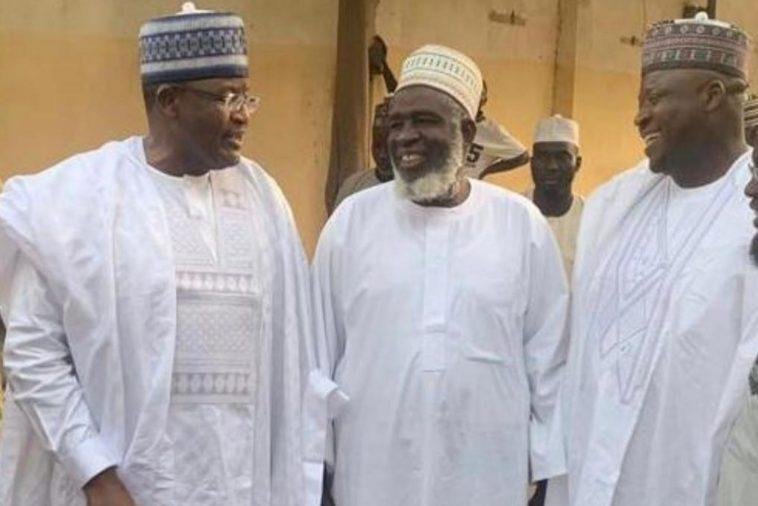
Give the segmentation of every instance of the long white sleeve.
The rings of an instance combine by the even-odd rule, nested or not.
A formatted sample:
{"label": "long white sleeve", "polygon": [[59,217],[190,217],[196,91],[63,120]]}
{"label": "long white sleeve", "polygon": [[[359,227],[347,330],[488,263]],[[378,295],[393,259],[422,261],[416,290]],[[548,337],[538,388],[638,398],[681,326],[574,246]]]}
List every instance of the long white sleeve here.
{"label": "long white sleeve", "polygon": [[529,274],[528,301],[524,324],[524,351],[531,396],[530,449],[532,477],[535,481],[563,474],[566,469],[558,397],[563,379],[568,347],[567,316],[568,290],[559,250],[547,224],[541,221],[534,224],[532,244],[530,249],[528,270]]}
{"label": "long white sleeve", "polygon": [[336,223],[332,222],[327,225],[321,236],[313,262],[312,275],[313,304],[319,348],[319,367],[333,377],[337,365],[342,355],[344,347],[344,320],[338,298],[340,291],[339,252],[335,245]]}
{"label": "long white sleeve", "polygon": [[45,281],[23,256],[19,256],[11,283],[0,295],[0,303],[7,326],[7,333],[4,349],[5,368],[11,397],[29,419],[37,435],[47,449],[53,452],[56,458],[80,487],[101,471],[119,463],[101,440],[83,394],[61,322],[61,312]]}
{"label": "long white sleeve", "polygon": [[[334,222],[329,222],[322,233],[313,262],[311,283],[313,296],[314,326],[314,335],[316,343],[318,362],[318,368],[332,380],[335,375],[335,369],[342,355],[344,344],[344,327],[339,303],[336,299],[337,295],[338,272],[335,268],[334,233]],[[335,410],[342,404],[347,402],[347,398],[340,390],[332,406],[328,406],[329,418],[326,435],[325,460],[328,467],[332,466],[334,462],[334,444],[331,420]]]}

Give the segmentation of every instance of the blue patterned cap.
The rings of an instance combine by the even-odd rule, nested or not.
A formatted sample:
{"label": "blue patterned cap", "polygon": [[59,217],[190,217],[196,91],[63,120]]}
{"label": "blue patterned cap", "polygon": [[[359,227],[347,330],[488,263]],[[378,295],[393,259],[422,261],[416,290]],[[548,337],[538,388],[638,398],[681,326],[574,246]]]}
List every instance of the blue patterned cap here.
{"label": "blue patterned cap", "polygon": [[245,77],[249,75],[246,40],[243,20],[236,14],[202,10],[197,10],[192,2],[186,2],[178,14],[149,20],[141,27],[139,35],[140,45],[140,71],[143,84],[154,84],[166,82],[176,82],[223,77]]}

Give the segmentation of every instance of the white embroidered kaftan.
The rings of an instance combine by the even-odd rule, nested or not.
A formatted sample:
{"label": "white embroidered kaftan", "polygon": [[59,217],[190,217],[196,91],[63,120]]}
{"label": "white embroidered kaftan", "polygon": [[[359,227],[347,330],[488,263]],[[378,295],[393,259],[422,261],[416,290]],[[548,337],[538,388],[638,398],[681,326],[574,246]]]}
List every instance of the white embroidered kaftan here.
{"label": "white embroidered kaftan", "polygon": [[752,232],[752,213],[743,192],[748,175],[748,153],[736,161],[726,175],[707,186],[691,189],[678,188],[669,177],[651,173],[646,162],[603,186],[587,203],[580,231],[573,289],[571,349],[562,407],[567,418],[568,480],[554,480],[548,488],[548,505],[597,506],[636,506],[640,505],[707,506],[713,504],[716,480],[726,433],[736,414],[746,386],[745,380],[757,351],[758,284],[748,253]]}
{"label": "white embroidered kaftan", "polygon": [[260,255],[250,217],[252,204],[242,184],[229,185],[235,175],[225,173],[233,169],[209,172],[205,176],[176,178],[151,170],[166,211],[176,269],[177,301],[177,336],[172,378],[171,400],[167,423],[167,433],[173,447],[175,478],[174,495],[177,504],[248,505],[252,503],[255,414],[254,410],[256,350],[262,327]]}
{"label": "white embroidered kaftan", "polygon": [[[175,233],[178,229],[140,155],[141,139],[135,137],[74,157],[38,175],[11,179],[0,199],[0,286],[7,287],[0,302],[8,327],[5,354],[10,390],[0,446],[0,502],[5,506],[70,506],[84,504],[80,487],[97,472],[114,464],[139,506],[184,506],[186,496],[193,505],[216,504],[226,494],[237,495],[238,504],[296,506],[315,503],[319,490],[305,487],[304,475],[317,474],[318,430],[309,425],[304,441],[301,401],[309,375],[309,316],[307,269],[288,206],[276,185],[257,165],[247,160],[217,175],[220,198],[215,207],[223,209],[216,254],[225,272],[205,272],[210,255],[195,264],[187,253],[199,236]],[[211,469],[204,479],[224,486],[203,500],[177,485],[188,479],[188,453],[198,449],[195,473],[231,444],[253,449],[252,455],[229,457],[230,469]],[[209,430],[228,431],[228,441],[210,441],[210,435],[191,437],[180,431],[190,412],[213,419]],[[187,310],[196,300],[221,301],[237,306],[236,314],[210,314],[209,307]],[[218,335],[225,325],[230,325],[221,348],[208,347],[198,354],[198,336]],[[243,325],[250,341],[240,343]],[[220,416],[236,408],[239,417]],[[246,469],[237,469],[237,462],[246,459]],[[322,401],[329,388],[321,384]],[[321,406],[312,394],[311,406]]]}
{"label": "white embroidered kaftan", "polygon": [[543,216],[524,198],[481,181],[471,181],[471,194],[465,202],[454,208],[421,207],[397,196],[391,183],[365,190],[346,199],[334,213],[321,236],[313,266],[315,306],[328,346],[329,365],[336,381],[350,399],[334,420],[334,497],[338,506],[496,506],[526,504],[529,461],[535,480],[564,472],[563,452],[554,407],[565,359],[566,282],[557,245]]}

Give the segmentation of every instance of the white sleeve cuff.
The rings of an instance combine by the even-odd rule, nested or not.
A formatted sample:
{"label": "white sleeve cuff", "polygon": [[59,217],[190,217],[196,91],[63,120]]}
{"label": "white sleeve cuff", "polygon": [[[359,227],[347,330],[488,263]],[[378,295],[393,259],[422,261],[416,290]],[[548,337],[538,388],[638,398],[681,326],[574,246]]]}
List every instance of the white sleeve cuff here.
{"label": "white sleeve cuff", "polygon": [[555,423],[550,424],[537,422],[533,420],[530,425],[530,450],[531,478],[534,482],[566,474],[566,460],[563,440],[559,425]]}
{"label": "white sleeve cuff", "polygon": [[330,453],[328,449],[331,442],[329,437],[331,421],[339,411],[349,400],[346,394],[339,389],[338,385],[320,371],[314,370],[309,373],[308,384],[304,397],[303,421],[304,435],[304,470],[306,486],[306,504],[320,505],[321,501],[324,463]]}
{"label": "white sleeve cuff", "polygon": [[119,465],[119,460],[114,457],[99,437],[95,436],[87,439],[74,446],[64,453],[58,454],[58,459],[65,470],[72,478],[78,488],[81,488],[95,476],[108,468]]}

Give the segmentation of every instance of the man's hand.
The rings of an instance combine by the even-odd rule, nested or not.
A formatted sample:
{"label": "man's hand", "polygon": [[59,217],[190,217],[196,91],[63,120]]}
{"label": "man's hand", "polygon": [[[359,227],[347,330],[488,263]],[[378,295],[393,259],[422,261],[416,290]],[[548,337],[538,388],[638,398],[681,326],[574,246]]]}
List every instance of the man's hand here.
{"label": "man's hand", "polygon": [[382,75],[386,65],[387,49],[383,40],[378,36],[374,36],[368,50],[369,63],[370,73],[373,75]]}
{"label": "man's hand", "polygon": [[114,468],[109,468],[91,479],[83,488],[87,502],[87,506],[137,506],[124,485],[118,477]]}

